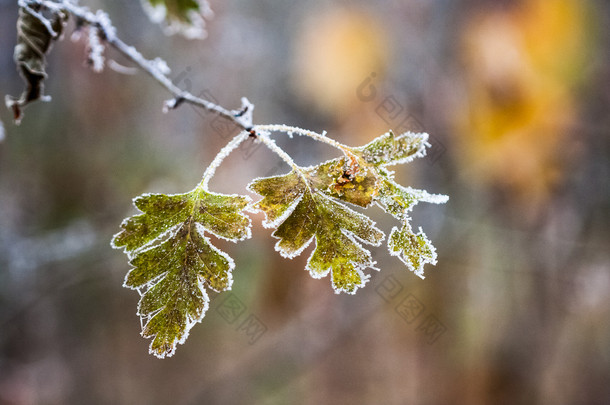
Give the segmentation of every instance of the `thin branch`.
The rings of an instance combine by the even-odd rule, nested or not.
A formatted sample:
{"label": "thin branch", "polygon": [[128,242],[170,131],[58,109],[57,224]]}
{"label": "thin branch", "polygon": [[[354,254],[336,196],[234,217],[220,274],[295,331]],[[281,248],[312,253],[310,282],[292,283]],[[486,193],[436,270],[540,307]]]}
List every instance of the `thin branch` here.
{"label": "thin branch", "polygon": [[247,115],[242,112],[251,103],[242,101],[242,110],[228,110],[214,103],[196,96],[176,86],[159,67],[158,60],[149,60],[133,47],[126,44],[116,34],[116,30],[108,16],[105,12],[99,10],[94,14],[85,7],[80,6],[67,0],[56,1],[46,0],[20,0],[27,5],[37,5],[52,10],[58,11],[62,10],[70,13],[82,23],[97,27],[106,42],[138,66],[174,95],[175,99],[187,102],[219,115],[233,122],[240,128],[248,132],[252,131],[252,117],[251,110]]}
{"label": "thin branch", "polygon": [[324,131],[324,134],[319,134],[313,131],[308,130],[297,127],[279,124],[272,124],[270,125],[256,125],[254,130],[261,131],[280,132],[285,133],[291,136],[295,134],[303,136],[307,136],[316,140],[327,144],[341,150],[345,153],[348,153],[349,147],[338,142],[333,139],[326,136]]}
{"label": "thin branch", "polygon": [[[137,65],[171,93],[175,98],[165,101],[163,109],[166,112],[177,107],[186,102],[217,114],[231,121],[248,135],[260,138],[261,132],[282,132],[289,135],[296,134],[309,137],[339,149],[347,156],[353,157],[350,148],[322,134],[296,127],[284,125],[261,125],[253,126],[252,117],[254,106],[246,98],[242,98],[242,107],[238,110],[228,110],[223,107],[212,102],[193,95],[175,85],[168,76],[169,70],[165,62],[158,58],[151,60],[144,57],[138,50],[122,41],[116,34],[116,30],[107,14],[99,9],[95,14],[87,8],[69,0],[19,0],[19,4],[25,7],[32,5],[43,7],[56,12],[68,12],[76,18],[79,25],[89,25],[99,30],[99,37]],[[303,177],[302,171],[287,154],[280,148],[266,135],[261,140],[267,147],[279,156]],[[234,149],[244,140],[242,133],[233,140],[240,139],[236,144],[229,143],[217,156],[221,160],[216,164],[212,164],[213,170],[205,173],[202,182],[205,186],[214,173],[216,166]]]}
{"label": "thin branch", "polygon": [[310,189],[308,180],[303,171],[301,167],[296,164],[293,159],[270,138],[268,133],[266,130],[258,131],[260,127],[256,125],[255,129],[258,135],[258,139],[266,145],[270,150],[276,154],[285,162],[299,175],[304,182],[308,189]]}

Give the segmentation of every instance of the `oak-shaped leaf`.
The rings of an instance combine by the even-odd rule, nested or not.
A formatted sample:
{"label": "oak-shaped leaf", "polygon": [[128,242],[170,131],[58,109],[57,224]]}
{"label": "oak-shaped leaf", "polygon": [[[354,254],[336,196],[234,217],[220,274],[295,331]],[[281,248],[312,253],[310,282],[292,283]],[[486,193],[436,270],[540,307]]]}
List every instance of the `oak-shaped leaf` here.
{"label": "oak-shaped leaf", "polygon": [[330,273],[333,287],[336,293],[345,292],[353,294],[368,281],[369,277],[363,270],[370,267],[374,269],[374,262],[369,251],[363,248],[359,241],[378,247],[385,235],[377,228],[372,220],[365,216],[356,212],[314,188],[307,178],[292,170],[289,174],[273,177],[256,179],[248,185],[248,189],[261,195],[263,199],[256,203],[253,208],[264,212],[266,216],[263,226],[276,229],[272,235],[278,239],[275,248],[283,257],[292,258],[297,256],[315,239],[315,248],[308,260],[306,268],[314,278],[322,278]]}
{"label": "oak-shaped leaf", "polygon": [[173,355],[178,344],[184,343],[192,326],[203,319],[210,300],[205,288],[218,292],[231,289],[234,261],[225,253],[214,247],[206,235],[208,233],[227,240],[236,241],[251,237],[250,219],[242,213],[252,200],[248,197],[213,193],[199,187],[188,193],[175,195],[145,194],[134,199],[134,205],[143,213],[126,219],[121,225],[122,231],[115,235],[112,243],[114,248],[122,248],[130,258],[130,263],[133,267],[127,274],[124,286],[138,290],[141,295],[138,307],[138,315],[145,320],[141,335],[152,339],[149,352],[160,358]]}
{"label": "oak-shaped leaf", "polygon": [[156,23],[162,23],[166,33],[170,35],[179,33],[188,38],[192,39],[197,38],[201,39],[206,37],[205,20],[212,17],[213,13],[207,0],[141,0],[144,9],[152,21]]}
{"label": "oak-shaped leaf", "polygon": [[7,95],[5,99],[5,104],[13,113],[15,123],[20,123],[22,116],[22,108],[32,102],[39,100],[46,100],[50,98],[44,96],[44,88],[43,83],[47,76],[45,69],[47,55],[53,42],[59,38],[68,17],[66,13],[59,10],[51,10],[48,17],[42,14],[42,8],[38,5],[20,6],[17,24],[17,43],[14,50],[14,59],[20,73],[27,87],[18,99]]}

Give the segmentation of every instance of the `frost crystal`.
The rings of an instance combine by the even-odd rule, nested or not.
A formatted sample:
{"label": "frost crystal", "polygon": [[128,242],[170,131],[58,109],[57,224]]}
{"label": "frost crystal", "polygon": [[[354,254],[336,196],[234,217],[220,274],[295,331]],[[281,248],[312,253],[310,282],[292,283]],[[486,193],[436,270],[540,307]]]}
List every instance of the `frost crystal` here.
{"label": "frost crystal", "polygon": [[151,62],[154,68],[164,75],[168,75],[171,74],[171,70],[168,65],[166,61],[159,57],[158,57],[151,61]]}
{"label": "frost crystal", "polygon": [[100,39],[100,32],[98,28],[94,26],[90,26],[88,32],[87,57],[87,61],[93,70],[98,73],[102,71],[104,67],[105,59],[103,55],[105,48]]}

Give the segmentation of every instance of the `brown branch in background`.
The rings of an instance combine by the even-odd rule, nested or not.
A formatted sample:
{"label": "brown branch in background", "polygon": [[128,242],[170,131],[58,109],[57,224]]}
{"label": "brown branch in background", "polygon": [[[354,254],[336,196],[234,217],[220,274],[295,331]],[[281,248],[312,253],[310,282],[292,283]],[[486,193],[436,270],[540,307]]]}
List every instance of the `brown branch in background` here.
{"label": "brown branch in background", "polygon": [[74,16],[77,20],[79,25],[89,25],[99,31],[99,37],[126,57],[147,73],[170,92],[175,98],[165,103],[164,111],[176,108],[181,104],[186,102],[217,114],[231,121],[240,128],[249,132],[253,131],[252,118],[253,105],[246,99],[242,97],[242,107],[238,110],[229,110],[212,102],[193,95],[189,92],[180,88],[174,84],[168,76],[169,69],[164,61],[158,58],[151,60],[146,58],[132,46],[125,43],[116,35],[116,30],[107,14],[99,9],[95,14],[84,7],[66,0],[57,1],[43,0],[20,0],[19,3],[22,8],[42,8],[54,13],[66,12]]}

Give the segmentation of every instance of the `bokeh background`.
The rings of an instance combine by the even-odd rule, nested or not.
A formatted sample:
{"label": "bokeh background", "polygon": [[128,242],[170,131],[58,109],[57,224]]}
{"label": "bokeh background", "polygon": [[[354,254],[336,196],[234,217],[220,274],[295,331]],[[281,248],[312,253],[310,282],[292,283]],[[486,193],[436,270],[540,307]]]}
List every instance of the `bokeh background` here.
{"label": "bokeh background", "polygon": [[[183,192],[191,189],[234,130],[215,117],[186,106],[165,115],[160,110],[168,94],[145,74],[123,75],[108,69],[97,75],[84,65],[84,43],[70,41],[70,33],[52,49],[46,90],[53,102],[28,106],[22,126],[13,126],[9,110],[0,109],[6,135],[0,146],[0,404],[403,404],[609,404],[610,392],[610,4],[603,0],[543,0],[211,1],[216,17],[208,22],[208,38],[202,42],[164,36],[160,28],[148,22],[138,1],[82,1],[108,11],[122,38],[150,57],[160,56],[169,62],[176,84],[234,109],[243,95],[255,103],[255,123],[285,123],[323,132],[346,144],[361,145],[390,129],[430,132],[432,147],[427,157],[396,169],[399,182],[451,196],[446,206],[418,205],[413,212],[413,225],[422,226],[437,248],[440,263],[426,268],[426,280],[419,280],[382,247],[372,250],[381,270],[354,296],[333,294],[329,279],[313,280],[303,269],[311,248],[295,260],[282,259],[273,249],[274,241],[254,214],[253,239],[237,244],[217,242],[236,259],[233,291],[216,295],[204,320],[170,360],[151,357],[135,314],[138,293],[121,287],[128,265],[124,254],[110,248],[109,242],[123,218],[134,213],[131,198],[145,192]],[[210,186],[218,192],[241,192],[253,177],[287,172],[287,167],[265,148],[249,142],[223,163]],[[12,61],[17,13],[16,1],[0,0],[0,94],[19,95],[23,86]],[[277,136],[278,142],[302,164],[313,164],[337,155],[311,140]],[[387,232],[395,224],[373,207],[368,211]],[[129,67],[129,63],[110,50],[105,56]]]}

